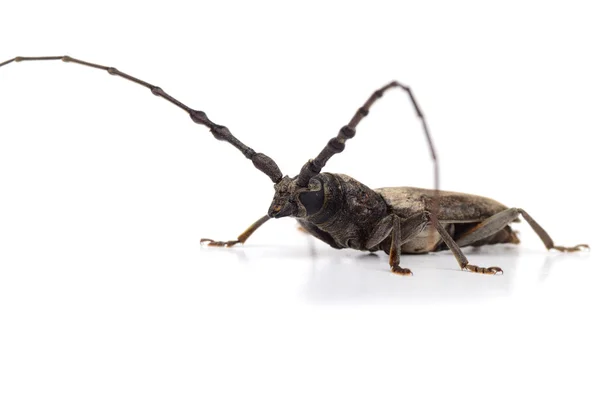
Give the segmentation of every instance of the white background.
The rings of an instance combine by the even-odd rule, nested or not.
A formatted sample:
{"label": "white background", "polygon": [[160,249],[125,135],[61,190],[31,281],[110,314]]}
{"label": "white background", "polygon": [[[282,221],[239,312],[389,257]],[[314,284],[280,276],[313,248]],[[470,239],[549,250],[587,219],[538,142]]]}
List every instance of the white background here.
{"label": "white background", "polygon": [[[462,273],[449,253],[401,258],[415,276],[404,279],[388,272],[387,258],[335,250],[297,231],[293,220],[268,221],[244,246],[226,250],[199,247],[199,238],[232,239],[267,211],[273,193],[271,182],[237,151],[194,123],[181,111],[142,88],[101,71],[55,61],[44,63],[11,63],[0,70],[0,397],[228,396],[521,396],[598,396],[599,328],[597,322],[600,276],[596,253],[571,254],[549,253],[525,223],[518,225],[523,244],[466,251],[473,264],[503,267],[505,275],[492,277]],[[558,244],[588,243],[598,248],[597,176],[600,90],[599,15],[593,1],[545,2],[413,2],[326,3],[306,1],[294,6],[276,2],[161,2],[23,2],[6,5],[0,17],[0,60],[22,55],[67,55],[115,67],[154,84],[225,125],[246,144],[273,157],[285,174],[295,175],[306,160],[317,153],[373,91],[394,78],[411,85],[429,121],[440,158],[442,188],[490,196],[510,206],[524,207],[547,229]],[[343,153],[331,159],[326,171],[347,173],[370,186],[432,186],[432,166],[419,124],[404,93],[396,90],[377,103]]]}

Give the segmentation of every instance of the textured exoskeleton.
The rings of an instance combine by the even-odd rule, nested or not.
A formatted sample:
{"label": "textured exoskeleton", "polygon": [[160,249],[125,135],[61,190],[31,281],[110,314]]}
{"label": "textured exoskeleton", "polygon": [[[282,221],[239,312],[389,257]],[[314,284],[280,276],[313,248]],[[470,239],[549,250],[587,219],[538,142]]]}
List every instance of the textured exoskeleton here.
{"label": "textured exoskeleton", "polygon": [[[259,219],[235,240],[229,241],[200,240],[212,246],[232,246],[246,241],[250,235],[270,218],[295,217],[306,231],[335,248],[349,248],[367,251],[383,251],[389,254],[389,263],[393,272],[403,275],[411,274],[410,270],[400,267],[400,253],[424,253],[447,249],[452,251],[462,269],[474,272],[493,274],[503,271],[497,267],[480,267],[470,264],[460,249],[465,246],[477,246],[500,243],[519,243],[518,238],[508,224],[517,221],[519,214],[527,221],[549,249],[564,251],[576,251],[589,247],[585,245],[570,247],[555,246],[548,234],[522,209],[507,207],[491,199],[473,195],[439,191],[438,163],[425,118],[409,87],[394,81],[376,90],[356,112],[348,124],[342,127],[336,137],[330,140],[317,157],[308,161],[295,178],[284,176],[277,165],[268,155],[256,152],[234,136],[227,127],[212,122],[203,111],[192,109],[168,94],[160,88],[114,68],[76,59],[69,56],[50,56],[46,57],[16,57],[0,63],[0,67],[16,62],[58,60],[102,70],[147,88],[155,95],[164,99],[186,112],[194,122],[207,127],[216,139],[227,142],[236,148],[275,183],[275,195],[267,215]],[[417,114],[421,121],[435,167],[435,190],[412,188],[385,188],[373,190],[348,176],[342,174],[320,173],[331,156],[344,150],[346,141],[354,137],[359,123],[368,114],[371,107],[388,89],[399,88],[407,93]]]}
{"label": "textured exoskeleton", "polygon": [[[519,243],[519,239],[509,224],[518,221],[521,214],[544,242],[547,248],[562,251],[576,251],[588,246],[583,244],[572,247],[555,246],[548,234],[522,209],[510,208],[492,199],[468,194],[408,187],[381,188],[373,190],[354,179],[342,174],[321,173],[311,178],[306,188],[299,188],[295,180],[285,176],[275,187],[276,192],[268,214],[256,222],[235,241],[221,242],[209,241],[211,245],[228,246],[244,242],[256,229],[270,218],[295,217],[305,231],[337,249],[348,248],[365,251],[383,251],[389,255],[389,261],[392,271],[399,274],[411,274],[410,270],[400,267],[400,253],[418,254],[450,249],[463,269],[479,273],[494,274],[503,271],[497,267],[481,267],[470,264],[459,247],[478,246],[502,243]],[[437,208],[437,217],[432,217]]]}

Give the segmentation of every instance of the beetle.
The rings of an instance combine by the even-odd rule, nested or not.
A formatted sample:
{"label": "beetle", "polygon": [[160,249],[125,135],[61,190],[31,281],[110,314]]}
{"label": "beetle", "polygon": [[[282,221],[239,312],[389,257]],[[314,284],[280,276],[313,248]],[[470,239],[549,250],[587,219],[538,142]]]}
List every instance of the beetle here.
{"label": "beetle", "polygon": [[[504,273],[500,267],[481,267],[470,263],[462,251],[461,247],[511,243],[516,244],[520,241],[510,225],[522,216],[544,243],[548,250],[571,252],[589,249],[589,245],[581,244],[570,247],[556,246],[546,231],[523,209],[508,207],[494,200],[480,196],[439,190],[438,165],[436,154],[426,120],[409,86],[394,81],[376,90],[356,112],[348,124],[342,127],[337,135],[330,140],[316,158],[308,160],[295,177],[284,176],[275,162],[269,156],[255,151],[240,141],[224,126],[212,122],[203,111],[192,109],[168,94],[160,88],[116,69],[66,56],[46,56],[42,57],[16,57],[0,63],[0,67],[14,62],[59,60],[102,70],[148,88],[153,94],[166,100],[188,113],[193,122],[207,127],[216,139],[233,145],[274,183],[275,193],[267,214],[259,219],[234,240],[220,241],[200,239],[210,246],[230,247],[244,243],[260,227],[271,218],[293,217],[298,221],[303,230],[336,249],[349,248],[364,251],[383,251],[388,255],[391,272],[401,275],[412,275],[410,269],[400,267],[400,253],[414,254],[450,250],[463,270],[485,274]],[[434,164],[435,190],[409,187],[396,187],[373,189],[346,175],[329,173],[321,171],[331,157],[344,150],[346,141],[354,137],[360,121],[367,116],[372,105],[393,87],[406,91],[422,124]]]}

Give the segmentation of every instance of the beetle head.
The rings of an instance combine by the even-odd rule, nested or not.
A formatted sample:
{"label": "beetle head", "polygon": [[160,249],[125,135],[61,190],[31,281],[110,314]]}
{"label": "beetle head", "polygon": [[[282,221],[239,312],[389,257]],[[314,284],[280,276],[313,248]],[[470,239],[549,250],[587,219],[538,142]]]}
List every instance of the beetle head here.
{"label": "beetle head", "polygon": [[293,178],[286,176],[274,185],[275,193],[274,197],[268,212],[269,217],[278,218],[289,216],[297,218],[305,218],[318,212],[323,207],[325,199],[324,188],[324,182],[317,176],[311,179],[307,187],[300,187],[297,183],[297,177]]}

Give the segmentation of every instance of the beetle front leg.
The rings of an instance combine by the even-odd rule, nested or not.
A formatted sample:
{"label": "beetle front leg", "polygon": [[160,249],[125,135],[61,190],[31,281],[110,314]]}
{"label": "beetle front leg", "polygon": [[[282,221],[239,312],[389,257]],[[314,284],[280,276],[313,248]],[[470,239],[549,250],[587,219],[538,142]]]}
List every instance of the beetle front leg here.
{"label": "beetle front leg", "polygon": [[389,257],[389,262],[392,272],[396,274],[403,275],[412,275],[410,269],[400,267],[400,257],[402,240],[401,237],[401,221],[399,217],[395,215],[392,215],[393,223],[391,245]]}
{"label": "beetle front leg", "polygon": [[430,220],[440,235],[444,242],[452,252],[458,262],[461,269],[465,270],[465,269],[471,272],[486,274],[492,274],[503,273],[502,269],[498,267],[480,267],[475,265],[469,264],[469,262],[465,255],[462,252],[459,246],[449,234],[446,230],[439,222],[436,218],[430,217]]}
{"label": "beetle front leg", "polygon": [[241,234],[236,240],[224,241],[215,241],[211,239],[202,238],[199,243],[203,243],[207,242],[208,246],[225,247],[231,247],[239,243],[243,244],[257,229],[270,219],[269,215],[265,215],[254,223]]}
{"label": "beetle front leg", "polygon": [[367,249],[372,250],[383,250],[388,254],[387,239],[390,238],[389,257],[389,263],[392,272],[402,275],[413,275],[409,269],[400,268],[399,264],[402,244],[412,239],[422,231],[428,223],[428,219],[426,213],[418,213],[406,219],[401,219],[398,215],[392,214],[387,216],[377,223],[373,230],[371,235],[366,244]]}

